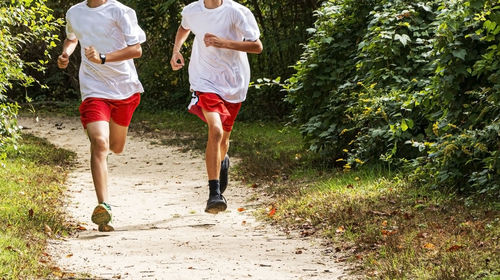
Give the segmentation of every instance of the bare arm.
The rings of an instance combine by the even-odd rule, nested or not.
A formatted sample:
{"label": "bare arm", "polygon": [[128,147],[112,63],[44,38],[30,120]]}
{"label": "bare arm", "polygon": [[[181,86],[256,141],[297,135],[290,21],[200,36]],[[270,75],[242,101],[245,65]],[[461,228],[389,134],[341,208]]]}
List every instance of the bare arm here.
{"label": "bare arm", "polygon": [[63,48],[62,53],[58,58],[58,67],[62,69],[68,68],[67,67],[69,63],[69,56],[73,53],[76,48],[78,44],[78,39],[71,40],[69,39],[65,39],[63,44]]}
{"label": "bare arm", "polygon": [[172,69],[175,71],[181,69],[184,65],[184,59],[180,51],[182,47],[182,46],[188,37],[190,33],[190,29],[185,29],[181,26],[179,26],[176,36],[172,55],[171,61],[170,61]]}
{"label": "bare arm", "polygon": [[259,38],[255,41],[237,41],[220,38],[213,34],[207,33],[204,37],[204,42],[207,47],[213,46],[212,47],[229,49],[239,51],[256,54],[262,53],[263,47]]}
{"label": "bare arm", "polygon": [[[142,49],[140,43],[134,45],[128,46],[120,50],[105,54],[106,56],[106,62],[113,62],[122,61],[130,59],[138,58],[142,56]],[[100,64],[101,60],[98,51],[92,46],[85,48],[85,56],[92,62]]]}

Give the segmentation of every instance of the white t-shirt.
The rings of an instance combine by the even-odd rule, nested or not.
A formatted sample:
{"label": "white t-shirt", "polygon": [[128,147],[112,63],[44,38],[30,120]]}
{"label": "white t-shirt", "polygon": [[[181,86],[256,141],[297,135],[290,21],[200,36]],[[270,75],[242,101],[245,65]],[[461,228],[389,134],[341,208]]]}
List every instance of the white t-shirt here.
{"label": "white t-shirt", "polygon": [[182,27],[191,30],[195,36],[189,66],[189,79],[192,91],[208,92],[215,93],[225,100],[232,103],[237,103],[245,101],[250,79],[250,68],[246,52],[205,46],[204,37],[207,32],[222,38],[238,41],[256,41],[261,35],[256,20],[249,9],[231,0],[224,0],[222,5],[213,9],[206,9],[203,0],[198,0],[185,7],[182,12]]}
{"label": "white t-shirt", "polygon": [[97,64],[89,61],[86,57],[84,51],[85,47],[93,46],[100,53],[105,54],[122,49],[128,46],[145,42],[146,38],[144,31],[138,25],[135,11],[115,0],[109,0],[97,8],[89,8],[86,0],[71,7],[66,14],[66,28],[67,38],[72,40],[79,39],[82,57],[79,74],[80,88],[82,100],[91,97],[95,97],[119,100],[125,99],[138,92],[144,92],[143,88],[138,78],[133,59],[116,62],[107,62],[103,64]]}

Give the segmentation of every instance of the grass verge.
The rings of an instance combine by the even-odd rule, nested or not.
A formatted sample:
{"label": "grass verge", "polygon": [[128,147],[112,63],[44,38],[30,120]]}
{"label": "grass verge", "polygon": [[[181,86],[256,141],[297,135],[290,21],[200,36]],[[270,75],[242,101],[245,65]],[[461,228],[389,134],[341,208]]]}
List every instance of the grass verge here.
{"label": "grass verge", "polygon": [[63,185],[66,179],[67,171],[75,156],[72,152],[56,148],[44,140],[28,135],[24,135],[17,149],[11,148],[7,151],[8,157],[4,167],[0,167],[0,229],[0,279],[46,279],[47,277],[62,276],[62,272],[56,267],[51,264],[50,257],[44,252],[47,239],[51,237],[66,236],[70,230],[64,221],[64,216],[61,210],[62,203],[60,198],[64,189]]}
{"label": "grass verge", "polygon": [[[266,215],[267,219],[288,229],[298,230],[304,236],[320,234],[331,240],[334,251],[343,255],[349,260],[357,264],[358,272],[370,279],[500,279],[500,228],[499,203],[491,201],[473,201],[453,195],[416,187],[392,176],[379,168],[374,167],[347,173],[336,173],[319,176],[316,171],[300,172],[301,181],[275,186],[271,191],[279,196],[275,204],[277,210],[273,216]],[[304,182],[304,178],[309,178],[310,182]]]}

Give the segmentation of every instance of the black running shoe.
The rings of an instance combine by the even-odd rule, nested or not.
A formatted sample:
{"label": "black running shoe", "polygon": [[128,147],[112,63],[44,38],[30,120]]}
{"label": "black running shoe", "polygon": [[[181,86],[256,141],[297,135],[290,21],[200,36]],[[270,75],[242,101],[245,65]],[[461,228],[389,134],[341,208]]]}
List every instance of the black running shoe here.
{"label": "black running shoe", "polygon": [[226,155],[224,159],[221,163],[220,176],[219,175],[220,185],[220,190],[221,194],[223,194],[227,187],[228,183],[228,170],[230,166],[230,163],[228,155]]}
{"label": "black running shoe", "polygon": [[206,212],[212,214],[218,214],[218,213],[226,210],[227,208],[227,202],[223,195],[221,194],[212,194],[214,195],[210,195],[207,204],[205,211]]}

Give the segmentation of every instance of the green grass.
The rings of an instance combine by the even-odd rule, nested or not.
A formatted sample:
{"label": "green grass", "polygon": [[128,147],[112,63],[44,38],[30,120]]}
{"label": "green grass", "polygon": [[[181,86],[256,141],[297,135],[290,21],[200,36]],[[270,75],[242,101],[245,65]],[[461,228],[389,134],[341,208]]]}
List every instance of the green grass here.
{"label": "green grass", "polygon": [[333,173],[319,177],[312,172],[307,176],[311,181],[308,185],[294,179],[291,183],[272,188],[271,192],[280,195],[275,204],[278,210],[275,215],[266,219],[284,226],[301,232],[304,236],[313,235],[322,235],[331,240],[339,253],[347,253],[351,261],[359,265],[359,273],[369,278],[378,279],[486,279],[500,277],[500,217],[498,202],[480,201],[465,206],[466,199],[453,195],[416,187],[389,174],[378,168],[368,168],[357,171]]}
{"label": "green grass", "polygon": [[70,227],[64,223],[61,199],[67,172],[75,155],[68,151],[56,148],[45,141],[25,134],[17,150],[11,148],[7,151],[8,157],[4,167],[0,167],[0,229],[0,279],[36,279],[57,275],[60,271],[52,265],[50,260],[44,253],[47,237],[67,236]]}

